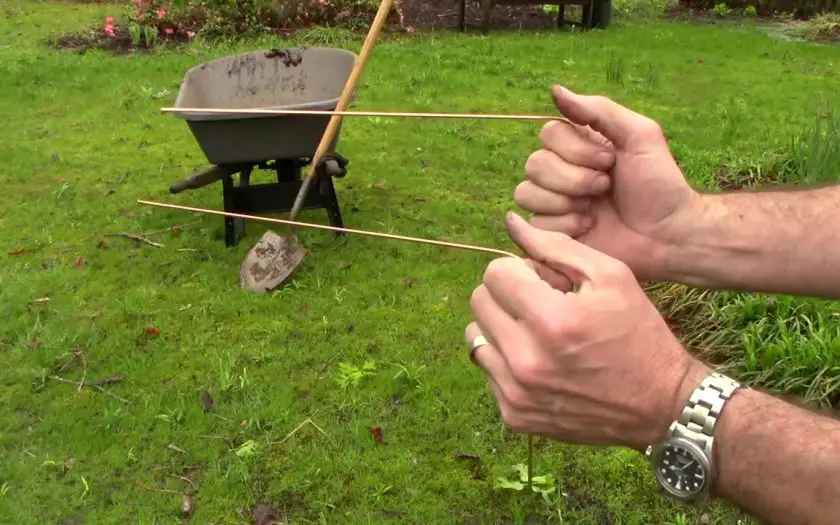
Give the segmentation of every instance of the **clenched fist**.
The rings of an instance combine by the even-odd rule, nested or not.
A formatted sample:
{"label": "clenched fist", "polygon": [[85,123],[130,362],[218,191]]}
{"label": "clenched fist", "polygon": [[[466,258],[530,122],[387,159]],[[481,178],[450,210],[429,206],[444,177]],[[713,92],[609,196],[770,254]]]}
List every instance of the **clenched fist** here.
{"label": "clenched fist", "polygon": [[544,147],[532,154],[526,164],[527,179],[514,191],[517,204],[534,214],[530,222],[538,228],[565,233],[598,250],[624,261],[640,279],[663,279],[666,254],[669,245],[683,240],[683,225],[692,220],[699,208],[700,197],[687,183],[672,156],[660,127],[656,122],[601,96],[582,96],[556,86],[552,91],[556,106],[571,122],[553,121],[545,125],[539,136]]}
{"label": "clenched fist", "polygon": [[467,327],[468,343],[483,334],[489,343],[476,349],[472,358],[488,375],[504,421],[514,430],[546,436],[568,443],[627,446],[640,450],[664,438],[669,424],[679,416],[680,409],[708,369],[688,354],[681,346],[625,264],[584,245],[566,235],[534,228],[516,214],[510,214],[506,225],[512,238],[526,252],[528,259],[504,258],[491,261],[470,302],[475,322]]}

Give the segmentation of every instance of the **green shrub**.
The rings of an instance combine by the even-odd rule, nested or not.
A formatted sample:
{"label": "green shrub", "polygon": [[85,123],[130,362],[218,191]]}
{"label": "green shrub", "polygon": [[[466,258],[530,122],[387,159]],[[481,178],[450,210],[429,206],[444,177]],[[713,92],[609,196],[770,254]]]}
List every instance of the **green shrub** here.
{"label": "green shrub", "polygon": [[756,7],[752,5],[749,5],[744,8],[744,15],[752,17],[757,16],[757,11]]}
{"label": "green shrub", "polygon": [[377,0],[124,0],[125,14],[116,21],[111,16],[106,20],[105,35],[111,39],[126,33],[135,47],[152,47],[157,40],[174,38],[191,39],[198,33],[213,37],[242,35],[269,32],[288,32],[301,28],[317,26],[324,27],[335,26],[351,29],[367,27],[375,14],[379,4]]}
{"label": "green shrub", "polygon": [[823,40],[840,41],[840,14],[836,13],[827,13],[817,15],[808,21],[806,31],[806,35],[809,39],[816,40]]}
{"label": "green shrub", "polygon": [[732,9],[724,3],[719,3],[714,6],[713,11],[714,15],[720,17],[727,17],[732,13]]}
{"label": "green shrub", "polygon": [[679,5],[677,0],[613,0],[613,9],[617,16],[634,19],[654,19],[662,16]]}
{"label": "green shrub", "polygon": [[679,0],[679,5],[685,8],[714,11],[715,6],[721,3],[733,10],[742,10],[748,15],[747,9],[752,6],[756,14],[782,16],[786,15],[793,19],[809,19],[821,13],[835,13],[840,12],[840,0],[758,0],[757,4],[752,0]]}

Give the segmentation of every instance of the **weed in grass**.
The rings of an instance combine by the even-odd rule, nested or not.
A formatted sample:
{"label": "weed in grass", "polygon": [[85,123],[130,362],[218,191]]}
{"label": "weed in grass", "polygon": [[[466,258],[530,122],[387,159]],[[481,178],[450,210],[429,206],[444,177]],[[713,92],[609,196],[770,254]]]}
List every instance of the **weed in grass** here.
{"label": "weed in grass", "polygon": [[653,62],[648,62],[643,66],[643,71],[642,78],[643,86],[648,89],[655,89],[659,85],[659,81],[660,77],[659,70]]}
{"label": "weed in grass", "polygon": [[377,364],[373,361],[369,360],[360,366],[349,363],[339,363],[338,368],[338,374],[336,380],[341,388],[344,389],[351,387],[356,387],[367,377],[373,376],[377,369]]}
{"label": "weed in grass", "polygon": [[625,61],[623,57],[611,52],[605,67],[606,79],[607,83],[622,86],[624,85],[625,71]]}
{"label": "weed in grass", "polygon": [[805,185],[832,183],[837,182],[840,177],[840,116],[834,107],[829,107],[823,112],[817,114],[811,126],[793,138],[790,147],[790,158],[782,169],[786,174],[786,182]]}

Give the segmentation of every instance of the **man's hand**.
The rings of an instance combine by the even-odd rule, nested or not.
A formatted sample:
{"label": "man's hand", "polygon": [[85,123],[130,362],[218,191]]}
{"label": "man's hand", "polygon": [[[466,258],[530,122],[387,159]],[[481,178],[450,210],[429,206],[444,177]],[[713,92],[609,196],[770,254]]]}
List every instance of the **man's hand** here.
{"label": "man's hand", "polygon": [[[669,424],[678,417],[680,410],[707,370],[681,347],[626,265],[562,234],[537,229],[512,213],[507,222],[511,237],[533,259],[527,263],[513,258],[496,259],[488,266],[482,283],[474,293],[470,304],[476,321],[466,329],[468,342],[483,334],[490,343],[475,350],[474,359],[490,377],[503,420],[513,429],[578,444],[630,446],[639,450],[664,438]],[[564,283],[574,286],[575,292],[562,289]]]}
{"label": "man's hand", "polygon": [[515,200],[520,206],[534,214],[530,223],[538,228],[565,233],[596,249],[623,261],[631,268],[639,279],[664,279],[665,252],[671,243],[683,241],[682,223],[691,221],[690,215],[699,201],[699,196],[687,183],[672,156],[660,127],[656,122],[603,97],[577,95],[561,87],[555,87],[552,92],[556,107],[572,122],[553,121],[546,124],[539,136],[544,147],[532,154],[526,164],[527,180],[516,189]]}

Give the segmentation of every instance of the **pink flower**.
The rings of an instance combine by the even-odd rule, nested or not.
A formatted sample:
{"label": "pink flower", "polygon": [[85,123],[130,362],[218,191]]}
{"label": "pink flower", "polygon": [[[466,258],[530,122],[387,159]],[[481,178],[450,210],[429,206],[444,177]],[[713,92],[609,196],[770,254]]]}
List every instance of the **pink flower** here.
{"label": "pink flower", "polygon": [[170,27],[166,27],[164,30],[165,34],[170,36],[174,34],[174,29]]}
{"label": "pink flower", "polygon": [[105,34],[109,37],[115,37],[115,33],[112,25],[106,25],[104,29]]}
{"label": "pink flower", "polygon": [[166,11],[162,8],[157,11],[157,17],[160,19],[164,18],[166,15]]}
{"label": "pink flower", "polygon": [[105,22],[106,26],[112,26],[114,25],[114,21],[113,17],[109,16],[105,18]]}
{"label": "pink flower", "polygon": [[194,38],[196,33],[192,31],[187,31],[186,34],[189,39],[190,39]]}
{"label": "pink flower", "polygon": [[134,0],[135,4],[139,7],[143,6],[142,5],[142,0]]}

